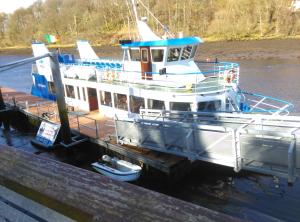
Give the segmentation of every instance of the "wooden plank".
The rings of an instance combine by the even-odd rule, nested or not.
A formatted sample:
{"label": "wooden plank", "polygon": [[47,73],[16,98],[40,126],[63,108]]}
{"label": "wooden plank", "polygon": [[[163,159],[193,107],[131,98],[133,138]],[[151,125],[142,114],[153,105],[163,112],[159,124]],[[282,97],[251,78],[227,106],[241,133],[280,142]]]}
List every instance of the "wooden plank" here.
{"label": "wooden plank", "polygon": [[146,152],[148,153],[139,152],[134,149],[130,149],[129,147],[123,146],[102,140],[98,139],[92,139],[91,137],[90,141],[94,143],[113,151],[125,156],[131,159],[142,162],[145,164],[150,166],[156,169],[166,173],[169,174],[171,173],[171,168],[184,160],[186,158],[180,157],[179,157],[168,154],[161,153],[161,155],[154,155],[159,153],[158,152],[152,151]]}
{"label": "wooden plank", "polygon": [[124,221],[122,222],[131,221],[170,221],[174,222],[178,221],[239,221],[232,217],[183,201],[127,183],[115,181],[111,179],[95,173],[59,162],[2,145],[0,145],[0,178],[12,181],[61,202],[62,203],[73,207],[92,216],[94,221]]}
{"label": "wooden plank", "polygon": [[27,221],[38,222],[36,221],[43,222],[50,221],[71,222],[75,221],[46,207],[8,189],[0,185],[0,218],[4,218],[6,222],[7,221]]}

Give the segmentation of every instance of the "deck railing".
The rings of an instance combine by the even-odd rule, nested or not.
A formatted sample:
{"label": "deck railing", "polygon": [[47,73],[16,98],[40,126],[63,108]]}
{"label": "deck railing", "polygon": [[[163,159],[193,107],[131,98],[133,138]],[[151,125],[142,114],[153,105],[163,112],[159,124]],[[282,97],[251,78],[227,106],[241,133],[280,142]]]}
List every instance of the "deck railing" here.
{"label": "deck railing", "polygon": [[[165,73],[151,72],[145,73],[143,78],[141,78],[141,71],[130,71],[124,70],[120,63],[116,63],[114,66],[104,65],[100,64],[107,64],[104,62],[95,62],[93,63],[80,63],[64,64],[68,67],[79,67],[84,74],[76,75],[73,73],[68,74],[67,72],[63,74],[64,78],[77,79],[96,82],[104,82],[117,85],[130,86],[145,89],[154,89],[160,91],[167,91],[179,93],[209,93],[217,91],[223,91],[231,87],[236,87],[239,82],[239,66],[237,63],[223,62],[198,62],[197,64],[201,71],[199,72],[176,72],[178,73],[170,72]],[[178,78],[183,78],[185,75],[189,80],[186,82],[179,81]],[[114,64],[112,63],[107,63],[108,64]]]}

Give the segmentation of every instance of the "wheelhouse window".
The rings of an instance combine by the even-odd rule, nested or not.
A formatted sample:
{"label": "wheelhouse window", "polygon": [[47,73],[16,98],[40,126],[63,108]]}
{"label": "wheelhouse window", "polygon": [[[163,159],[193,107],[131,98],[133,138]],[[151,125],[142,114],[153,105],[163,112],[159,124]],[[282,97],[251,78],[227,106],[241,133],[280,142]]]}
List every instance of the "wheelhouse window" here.
{"label": "wheelhouse window", "polygon": [[189,103],[173,102],[170,103],[170,108],[171,110],[180,111],[191,111],[191,104]]}
{"label": "wheelhouse window", "polygon": [[65,85],[66,91],[66,93],[67,97],[71,98],[75,98],[75,95],[74,86],[69,85]]}
{"label": "wheelhouse window", "polygon": [[148,60],[148,50],[146,49],[141,49],[141,54],[142,62],[146,62],[147,64]]}
{"label": "wheelhouse window", "polygon": [[182,52],[181,59],[181,60],[185,60],[190,58],[192,51],[193,47],[191,46],[188,46],[184,47]]}
{"label": "wheelhouse window", "polygon": [[132,96],[130,96],[130,109],[132,113],[139,113],[140,111],[140,109],[145,107],[145,103],[144,98],[140,97]]}
{"label": "wheelhouse window", "polygon": [[148,109],[165,109],[165,106],[164,101],[149,99],[148,100]]}
{"label": "wheelhouse window", "polygon": [[126,111],[128,110],[128,105],[127,98],[126,94],[119,94],[115,93],[114,96],[115,104],[115,108],[123,110],[127,110]]}
{"label": "wheelhouse window", "polygon": [[194,58],[195,54],[197,50],[197,47],[199,46],[195,45],[194,45],[192,50],[190,58]]}
{"label": "wheelhouse window", "polygon": [[100,92],[100,99],[101,105],[112,107],[112,99],[111,92],[101,91]]}
{"label": "wheelhouse window", "polygon": [[151,51],[152,57],[152,61],[155,62],[162,62],[164,57],[164,50],[162,49],[152,49]]}
{"label": "wheelhouse window", "polygon": [[220,111],[221,107],[221,100],[216,100],[214,101],[199,102],[198,104],[198,108],[197,111],[209,112]]}
{"label": "wheelhouse window", "polygon": [[170,48],[168,53],[168,57],[167,61],[169,62],[178,61],[180,56],[181,48]]}
{"label": "wheelhouse window", "polygon": [[129,49],[125,49],[124,51],[124,55],[123,60],[125,61],[129,61],[128,50]]}
{"label": "wheelhouse window", "polygon": [[140,61],[141,60],[140,51],[139,49],[131,49],[129,50],[130,54],[131,61]]}

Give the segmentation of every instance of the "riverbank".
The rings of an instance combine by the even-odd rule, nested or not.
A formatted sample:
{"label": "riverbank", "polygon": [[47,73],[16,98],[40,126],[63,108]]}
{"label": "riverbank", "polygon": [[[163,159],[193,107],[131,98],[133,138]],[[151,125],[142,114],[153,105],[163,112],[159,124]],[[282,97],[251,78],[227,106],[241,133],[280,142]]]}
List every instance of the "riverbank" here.
{"label": "riverbank", "polygon": [[[204,60],[208,58],[213,59],[217,58],[220,60],[240,60],[263,59],[272,59],[276,58],[281,59],[300,59],[300,38],[298,39],[270,39],[262,40],[240,41],[228,41],[206,42],[200,45],[197,52],[196,60]],[[121,50],[119,46],[101,45],[103,46],[95,46],[93,47],[98,55],[101,57],[108,57],[121,58],[122,54]],[[32,51],[30,47],[15,47],[11,48],[0,48],[0,55],[31,55]],[[49,45],[50,50],[54,50],[59,47],[63,52],[78,54],[77,50],[75,45]]]}

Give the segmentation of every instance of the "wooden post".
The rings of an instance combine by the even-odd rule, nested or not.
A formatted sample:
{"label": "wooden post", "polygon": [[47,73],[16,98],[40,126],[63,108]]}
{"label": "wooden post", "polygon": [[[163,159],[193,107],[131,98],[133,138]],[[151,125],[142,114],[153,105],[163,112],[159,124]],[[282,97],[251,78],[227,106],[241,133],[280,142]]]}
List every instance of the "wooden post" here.
{"label": "wooden post", "polygon": [[[1,110],[5,109],[5,105],[2,94],[1,87],[0,88],[0,110]],[[2,118],[2,117],[0,117],[0,128],[2,125],[2,121],[3,123]]]}
{"label": "wooden post", "polygon": [[69,144],[72,142],[71,137],[71,132],[69,124],[68,115],[64,95],[64,89],[62,81],[61,76],[58,59],[58,55],[57,52],[51,52],[50,54],[51,72],[52,70],[53,80],[56,92],[56,98],[57,104],[60,120],[63,139],[64,144]]}
{"label": "wooden post", "polygon": [[[7,113],[3,113],[0,119],[0,126],[1,128],[3,122],[4,128],[5,130],[9,130],[10,128],[9,123],[9,119],[7,115],[8,115]],[[4,110],[6,107],[2,94],[1,87],[0,88],[0,110]]]}

